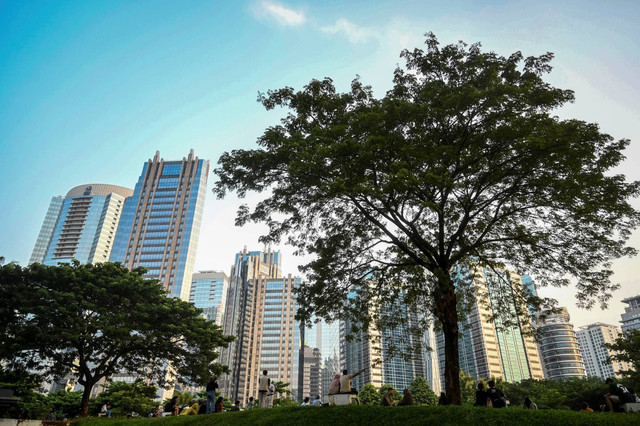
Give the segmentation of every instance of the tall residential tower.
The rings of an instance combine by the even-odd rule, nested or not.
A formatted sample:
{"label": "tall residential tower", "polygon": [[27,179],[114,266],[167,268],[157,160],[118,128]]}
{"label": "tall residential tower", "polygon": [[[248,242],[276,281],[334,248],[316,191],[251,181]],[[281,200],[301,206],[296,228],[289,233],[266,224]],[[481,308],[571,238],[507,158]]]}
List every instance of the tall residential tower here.
{"label": "tall residential tower", "polygon": [[131,196],[133,192],[131,189],[113,185],[99,184],[88,184],[74,187],[63,197],[59,196],[53,198],[50,204],[32,254],[29,263],[40,263],[54,266],[61,262],[67,263],[75,259],[85,264],[109,261],[117,228],[121,219],[123,206],[126,198]]}
{"label": "tall residential tower", "polygon": [[121,221],[119,226],[110,260],[122,262],[129,270],[140,266],[149,269],[145,277],[158,279],[172,297],[178,297],[184,300],[189,299],[192,276],[206,191],[209,168],[209,161],[200,159],[191,150],[187,158],[176,161],[166,161],[160,157],[159,152],[143,166],[142,173],[131,197],[126,200]]}

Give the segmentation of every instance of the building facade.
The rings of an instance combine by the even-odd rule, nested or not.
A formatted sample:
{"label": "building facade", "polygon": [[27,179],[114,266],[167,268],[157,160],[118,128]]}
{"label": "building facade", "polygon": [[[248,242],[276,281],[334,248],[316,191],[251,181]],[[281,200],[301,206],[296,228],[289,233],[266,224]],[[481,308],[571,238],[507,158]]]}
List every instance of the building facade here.
{"label": "building facade", "polygon": [[573,377],[582,378],[586,377],[586,371],[577,337],[567,309],[563,307],[560,313],[550,316],[543,322],[538,322],[537,326],[540,333],[539,350],[546,378],[554,380],[560,380]]}
{"label": "building facade", "polygon": [[121,262],[128,268],[144,267],[148,270],[144,277],[158,279],[170,296],[189,300],[190,289],[209,172],[209,161],[200,159],[191,150],[188,156],[180,161],[165,161],[158,153],[143,166],[142,173],[131,197],[126,200],[121,221],[119,226],[110,260]]}
{"label": "building facade", "polygon": [[[467,317],[460,325],[459,358],[461,370],[477,379],[485,379],[493,377],[501,377],[508,382],[515,382],[530,378],[543,379],[544,375],[538,349],[534,338],[530,333],[532,325],[527,306],[516,306],[519,300],[523,300],[519,296],[525,287],[520,276],[512,271],[506,270],[500,271],[500,276],[486,268],[476,271],[473,285],[475,290],[476,298]],[[438,332],[436,339],[441,384],[445,382],[444,336]],[[500,310],[508,309],[511,316],[517,320],[515,325],[504,324],[498,317],[493,321],[489,320],[494,316],[494,310],[498,309],[498,303],[501,303]]]}
{"label": "building facade", "polygon": [[276,251],[249,251],[245,249],[237,254],[231,273],[224,320],[224,333],[238,337],[228,347],[222,350],[221,363],[228,365],[232,373],[222,378],[221,383],[222,392],[228,395],[233,400],[240,400],[243,405],[250,397],[257,397],[258,377],[264,369],[268,370],[271,380],[290,383],[290,390],[297,396],[299,352],[301,344],[299,322],[294,319],[297,307],[293,291],[301,284],[301,279],[289,275],[282,278],[281,273],[280,253]]}
{"label": "building facade", "polygon": [[228,288],[229,284],[229,278],[223,271],[200,271],[192,275],[192,279],[189,300],[198,308],[203,309],[208,320],[214,321],[217,325],[222,325],[222,319],[225,308]]}
{"label": "building facade", "polygon": [[622,332],[626,333],[631,330],[640,330],[640,295],[636,296],[623,299],[622,302],[629,305],[625,307],[625,312],[621,314]]}
{"label": "building facade", "polygon": [[587,376],[592,377],[599,377],[603,379],[610,377],[619,377],[621,371],[632,368],[629,364],[620,362],[607,363],[608,359],[613,353],[606,348],[605,344],[614,342],[621,332],[621,329],[615,326],[603,323],[596,323],[580,327],[577,333],[576,333],[584,361]]}
{"label": "building facade", "polygon": [[112,250],[117,229],[122,216],[123,206],[127,198],[134,192],[130,189],[114,185],[98,184],[88,184],[74,187],[63,197],[54,197],[50,204],[29,262],[54,266],[60,263],[68,263],[75,259],[84,264],[104,262],[109,260]]}
{"label": "building facade", "polygon": [[384,384],[383,357],[380,338],[380,333],[376,330],[370,330],[366,332],[361,331],[350,340],[346,338],[352,327],[351,321],[347,320],[345,321],[340,321],[340,360],[341,370],[346,370],[351,374],[362,369],[366,369],[362,373],[351,380],[351,386],[357,390],[360,391],[365,384],[371,383],[378,389]]}
{"label": "building facade", "polygon": [[317,395],[321,395],[322,389],[322,357],[319,348],[312,348],[308,346],[303,346],[304,356],[303,385],[302,383],[303,397],[309,397],[313,401]]}

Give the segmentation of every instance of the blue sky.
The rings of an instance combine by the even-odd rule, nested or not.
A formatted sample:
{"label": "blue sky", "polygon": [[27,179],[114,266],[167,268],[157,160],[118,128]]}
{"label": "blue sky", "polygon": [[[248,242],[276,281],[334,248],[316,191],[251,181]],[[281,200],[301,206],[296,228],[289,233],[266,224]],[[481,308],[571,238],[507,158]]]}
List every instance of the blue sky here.
{"label": "blue sky", "polygon": [[[199,157],[211,160],[212,169],[222,152],[237,148],[252,148],[265,127],[275,123],[283,112],[266,111],[256,102],[257,92],[286,86],[300,88],[312,78],[332,77],[339,88],[346,89],[357,73],[381,96],[389,88],[400,50],[421,46],[424,32],[433,31],[443,43],[481,41],[485,49],[507,55],[519,49],[527,56],[553,51],[556,55],[551,83],[576,91],[576,103],[559,110],[558,115],[596,122],[613,137],[633,140],[622,169],[629,179],[640,180],[640,136],[639,125],[640,91],[637,75],[640,65],[640,2],[632,0],[587,1],[340,1],[306,2],[244,1],[14,1],[0,0],[0,178],[2,182],[0,233],[0,255],[26,265],[52,195],[63,195],[72,187],[88,183],[106,183],[133,187],[145,162],[158,150],[168,160],[183,158],[192,147]],[[245,245],[256,249],[261,226],[233,229],[233,216],[239,202],[233,197],[218,202],[209,192],[205,209],[196,268],[228,270],[235,253]],[[623,286],[613,299],[640,293],[640,261],[636,259],[615,262],[616,278]],[[569,308],[577,325],[593,321],[593,314],[573,308],[572,291],[550,292]],[[597,313],[599,320],[617,323],[622,306],[614,302],[611,310]],[[299,260],[292,258],[290,249],[281,246],[285,271],[295,273]],[[633,243],[640,247],[640,233],[634,234]]]}

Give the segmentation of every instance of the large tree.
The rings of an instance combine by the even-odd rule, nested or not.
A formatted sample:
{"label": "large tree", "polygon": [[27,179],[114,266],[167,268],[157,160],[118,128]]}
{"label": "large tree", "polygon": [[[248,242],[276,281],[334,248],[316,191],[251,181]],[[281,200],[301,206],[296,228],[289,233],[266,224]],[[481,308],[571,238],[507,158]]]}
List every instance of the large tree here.
{"label": "large tree", "polygon": [[517,319],[544,302],[525,291],[501,291],[509,278],[502,268],[531,273],[539,286],[576,284],[578,304],[585,307],[606,303],[615,284],[611,282],[611,259],[636,254],[625,243],[640,217],[627,200],[638,195],[640,185],[612,171],[623,161],[628,139],[616,140],[600,131],[597,124],[555,117],[554,110],[575,99],[572,91],[553,87],[543,79],[551,69],[552,53],[526,58],[518,51],[507,57],[481,50],[480,45],[460,43],[441,47],[433,34],[427,34],[426,48],[401,52],[407,66],[395,69],[392,87],[381,100],[374,97],[372,89],[355,79],[349,92],[338,93],[331,79],[313,80],[300,91],[287,87],[261,94],[258,99],[268,110],[283,106],[289,110],[279,125],[269,127],[258,140],[259,148],[224,153],[219,160],[215,191],[220,198],[232,190],[242,197],[250,191],[267,191],[266,198],[253,207],[241,206],[236,221],[238,225],[253,221],[267,223],[270,232],[261,241],[274,244],[283,238],[313,259],[301,268],[309,280],[299,291],[306,305],[299,312],[308,319],[311,312],[323,318],[358,318],[365,328],[380,319],[372,305],[382,306],[400,298],[426,319],[434,319],[444,335],[446,391],[452,403],[460,404],[458,324],[473,295],[473,272],[479,267],[492,269],[505,280],[495,280],[494,313]]}
{"label": "large tree", "polygon": [[192,304],[175,298],[170,298],[156,280],[143,279],[144,267],[130,271],[118,263],[107,263],[82,265],[75,262],[54,267],[35,264],[25,267],[14,264],[0,266],[0,348],[0,361],[7,362],[7,368],[20,368],[57,378],[72,374],[84,388],[82,400],[82,415],[87,416],[89,398],[92,387],[102,379],[117,373],[128,372],[150,378],[162,385],[173,376],[203,384],[211,374],[220,373],[224,368],[213,362],[218,355],[217,348],[226,345],[232,338],[223,335],[220,326],[206,320]]}

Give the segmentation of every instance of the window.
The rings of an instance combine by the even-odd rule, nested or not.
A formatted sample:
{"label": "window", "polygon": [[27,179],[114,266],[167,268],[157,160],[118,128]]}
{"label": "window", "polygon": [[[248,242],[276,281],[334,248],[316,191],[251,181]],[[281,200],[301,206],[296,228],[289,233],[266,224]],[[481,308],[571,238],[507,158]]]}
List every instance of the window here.
{"label": "window", "polygon": [[163,167],[162,175],[179,175],[181,171],[182,164],[165,164]]}

